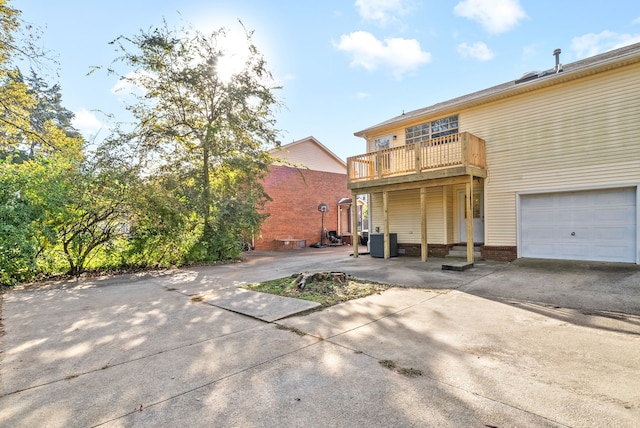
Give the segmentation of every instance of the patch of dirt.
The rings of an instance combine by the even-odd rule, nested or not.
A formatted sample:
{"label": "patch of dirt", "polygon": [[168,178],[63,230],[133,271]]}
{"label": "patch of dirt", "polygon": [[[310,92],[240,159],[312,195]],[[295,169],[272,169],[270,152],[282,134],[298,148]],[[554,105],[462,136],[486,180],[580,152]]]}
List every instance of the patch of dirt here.
{"label": "patch of dirt", "polygon": [[336,304],[386,291],[390,286],[369,281],[363,281],[353,278],[342,272],[325,272],[309,273],[305,272],[274,280],[244,286],[245,289],[312,301],[320,303],[321,307],[328,307]]}

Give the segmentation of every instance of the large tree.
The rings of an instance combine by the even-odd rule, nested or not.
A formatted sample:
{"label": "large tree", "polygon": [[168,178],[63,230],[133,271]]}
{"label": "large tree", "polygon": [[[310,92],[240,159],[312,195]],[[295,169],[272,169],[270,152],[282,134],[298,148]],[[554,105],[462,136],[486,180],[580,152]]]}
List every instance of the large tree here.
{"label": "large tree", "polygon": [[149,162],[146,167],[149,174],[160,172],[182,177],[184,183],[191,183],[191,190],[185,189],[199,216],[201,232],[199,241],[192,251],[192,258],[214,260],[237,256],[237,241],[258,231],[262,218],[256,209],[268,198],[260,184],[271,160],[267,150],[274,146],[277,134],[273,110],[280,105],[274,94],[276,87],[262,55],[252,43],[252,32],[243,31],[246,41],[246,59],[242,67],[228,78],[219,73],[227,55],[239,55],[243,52],[227,52],[221,45],[228,33],[227,28],[206,34],[192,28],[172,29],[164,21],[161,27],[144,31],[133,37],[121,36],[113,42],[121,54],[116,60],[117,66],[126,65],[128,72],[119,74],[120,79],[134,88],[135,101],[127,107],[135,119],[134,139],[139,143],[138,150]]}
{"label": "large tree", "polygon": [[38,107],[38,100],[34,91],[25,83],[19,70],[14,64],[15,59],[34,64],[39,64],[45,54],[37,45],[39,34],[31,25],[24,25],[20,18],[20,11],[9,6],[7,0],[0,0],[0,148],[0,154],[19,153],[25,144],[29,145],[34,142],[55,147],[54,141],[48,140],[44,134],[44,120],[39,133],[33,126],[30,113]]}
{"label": "large tree", "polygon": [[34,43],[38,33],[27,25],[23,29],[19,11],[8,6],[6,0],[0,0],[0,283],[4,284],[32,278],[37,271],[37,259],[50,244],[57,241],[54,231],[49,226],[50,221],[69,201],[64,195],[74,197],[75,193],[63,191],[72,183],[69,179],[83,160],[83,139],[66,128],[70,119],[69,112],[60,105],[60,90],[58,86],[49,87],[33,73],[31,83],[38,83],[31,88],[13,62],[19,59],[36,64],[43,56]]}

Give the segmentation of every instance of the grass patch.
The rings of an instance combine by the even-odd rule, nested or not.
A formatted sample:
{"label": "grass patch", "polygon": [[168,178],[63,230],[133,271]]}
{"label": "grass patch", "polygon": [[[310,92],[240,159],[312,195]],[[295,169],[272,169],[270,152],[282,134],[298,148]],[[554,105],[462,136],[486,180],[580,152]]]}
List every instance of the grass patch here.
{"label": "grass patch", "polygon": [[302,290],[295,284],[296,276],[292,276],[248,285],[241,287],[250,290],[311,301],[319,303],[323,307],[327,307],[351,300],[360,298],[384,291],[389,288],[389,286],[366,281],[362,281],[351,278],[342,283],[329,280],[307,283]]}
{"label": "grass patch", "polygon": [[278,324],[276,324],[276,328],[280,330],[286,330],[294,333],[298,335],[299,336],[304,336],[307,334],[303,331],[293,327],[289,327]]}
{"label": "grass patch", "polygon": [[390,369],[394,369],[396,368],[396,364],[394,361],[390,360],[381,360],[380,359],[379,364],[386,368]]}
{"label": "grass patch", "polygon": [[204,296],[202,295],[194,295],[190,297],[190,300],[193,302],[203,302],[204,300]]}
{"label": "grass patch", "polygon": [[421,370],[413,368],[406,368],[400,367],[392,360],[379,360],[379,364],[386,368],[394,371],[399,374],[409,377],[414,378],[422,376],[423,372]]}
{"label": "grass patch", "polygon": [[401,368],[397,370],[398,373],[408,377],[413,377],[411,378],[419,377],[423,375],[423,373],[421,370],[413,368]]}

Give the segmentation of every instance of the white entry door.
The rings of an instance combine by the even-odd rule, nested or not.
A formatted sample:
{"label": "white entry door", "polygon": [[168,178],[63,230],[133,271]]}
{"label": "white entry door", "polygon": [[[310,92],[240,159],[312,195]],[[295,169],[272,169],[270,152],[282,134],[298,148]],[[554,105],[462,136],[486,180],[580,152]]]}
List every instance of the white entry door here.
{"label": "white entry door", "polygon": [[636,262],[636,220],[636,188],[622,188],[620,189],[603,189],[587,191],[520,195],[520,252],[522,257],[599,261]]}
{"label": "white entry door", "polygon": [[[474,243],[484,243],[484,218],[483,195],[483,191],[474,191],[473,196],[473,237]],[[467,242],[466,211],[466,192],[461,190],[458,194],[459,228],[458,226],[459,236],[459,240],[462,244]]]}

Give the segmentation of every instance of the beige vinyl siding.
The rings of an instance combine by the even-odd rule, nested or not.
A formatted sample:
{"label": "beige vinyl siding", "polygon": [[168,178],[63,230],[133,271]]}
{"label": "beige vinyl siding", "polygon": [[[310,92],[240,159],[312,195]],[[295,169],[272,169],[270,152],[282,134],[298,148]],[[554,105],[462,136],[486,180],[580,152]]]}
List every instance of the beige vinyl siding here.
{"label": "beige vinyl siding", "polygon": [[419,190],[407,190],[399,192],[390,192],[388,201],[389,205],[389,232],[397,234],[398,243],[421,243],[420,220],[420,205]]}
{"label": "beige vinyl siding", "polygon": [[442,214],[444,227],[446,231],[446,236],[443,243],[448,243],[455,242],[455,235],[457,232],[457,215],[454,207],[455,199],[452,186],[443,186],[442,190],[443,196],[443,206],[445,207]]}
{"label": "beige vinyl siding", "polygon": [[272,157],[277,158],[286,159],[291,163],[305,165],[309,170],[322,171],[342,174],[346,174],[346,166],[342,164],[320,147],[311,141],[306,141],[299,144],[296,144],[284,150],[272,151]]}
{"label": "beige vinyl siding", "polygon": [[[374,193],[370,195],[369,212],[369,233],[381,233],[384,231],[383,222],[383,202],[382,193]],[[378,228],[378,231],[375,229]]]}
{"label": "beige vinyl siding", "polygon": [[[446,227],[443,194],[443,187],[435,188],[427,188],[426,198],[427,210],[427,242],[435,244],[446,244]],[[420,242],[420,229],[418,229],[418,242]],[[420,196],[418,190],[418,201]]]}
{"label": "beige vinyl siding", "polygon": [[[398,234],[397,239],[398,243],[415,244],[421,244],[421,224],[420,189],[412,189],[403,191],[389,192],[388,200],[389,208],[389,232]],[[427,209],[427,235],[428,243],[445,244],[445,226],[443,204],[443,188],[428,188],[426,197]],[[376,227],[379,227],[380,234],[384,232],[383,213],[383,202],[382,193],[371,194],[371,224],[370,233],[375,233]]]}
{"label": "beige vinyl siding", "polygon": [[612,72],[605,73],[486,105],[470,110],[460,112],[461,131],[468,131],[486,141],[487,173],[485,199],[486,245],[516,245],[516,192],[555,191],[635,184],[640,184],[640,169],[637,164],[640,157],[640,66],[636,65]]}

